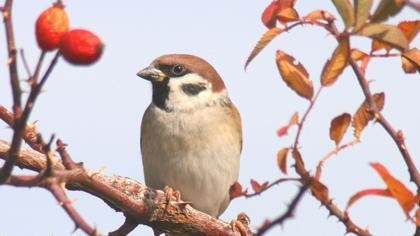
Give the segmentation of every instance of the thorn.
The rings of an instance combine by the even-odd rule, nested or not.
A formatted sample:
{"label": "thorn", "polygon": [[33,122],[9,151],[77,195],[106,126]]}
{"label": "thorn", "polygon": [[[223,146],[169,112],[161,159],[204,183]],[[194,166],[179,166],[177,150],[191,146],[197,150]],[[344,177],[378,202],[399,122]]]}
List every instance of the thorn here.
{"label": "thorn", "polygon": [[76,223],[75,226],[72,232],[72,234],[76,232],[79,228],[79,227]]}

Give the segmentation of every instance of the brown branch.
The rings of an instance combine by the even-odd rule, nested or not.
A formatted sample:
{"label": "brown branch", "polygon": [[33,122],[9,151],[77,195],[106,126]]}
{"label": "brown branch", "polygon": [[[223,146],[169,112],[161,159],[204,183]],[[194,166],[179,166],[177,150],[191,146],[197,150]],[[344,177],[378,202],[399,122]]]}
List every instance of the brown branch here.
{"label": "brown branch", "polygon": [[8,63],[9,67],[10,79],[12,89],[13,103],[13,109],[16,116],[18,118],[21,111],[21,94],[22,92],[20,87],[17,66],[17,52],[15,44],[14,33],[12,21],[12,10],[13,0],[6,0],[5,4],[2,10],[3,14],[3,18],[5,26],[6,31],[6,35],[8,54]]}
{"label": "brown branch", "polygon": [[396,131],[388,121],[379,110],[374,102],[372,94],[367,80],[361,71],[359,67],[356,62],[352,59],[350,59],[350,64],[352,68],[356,75],[358,82],[362,89],[366,99],[367,100],[371,110],[373,112],[376,119],[386,131],[390,136],[397,146],[408,168],[410,174],[411,180],[417,185],[417,190],[420,194],[420,175],[406,146],[402,132],[403,131]]}
{"label": "brown branch", "polygon": [[68,198],[65,192],[64,188],[61,187],[58,182],[54,182],[46,186],[46,188],[49,189],[56,199],[66,212],[76,224],[76,228],[75,229],[79,228],[83,230],[86,234],[93,236],[100,235],[100,234],[96,229],[91,227],[82,217],[73,206],[71,201]]}
{"label": "brown branch", "polygon": [[245,192],[242,196],[249,198],[260,195],[262,193],[276,185],[277,185],[283,182],[294,181],[300,181],[303,179],[299,178],[280,178],[276,180],[268,185],[264,188],[257,192],[256,192],[249,194]]}
{"label": "brown branch", "polygon": [[295,210],[299,202],[308,188],[306,185],[302,185],[299,190],[295,197],[294,197],[287,210],[285,213],[276,219],[262,226],[258,231],[256,235],[256,236],[260,236],[264,234],[270,229],[276,225],[281,225],[288,219],[293,217],[294,215]]}
{"label": "brown branch", "polygon": [[[64,167],[63,163],[55,156],[51,156],[54,177],[60,182],[66,183],[67,189],[84,191],[101,199],[118,211],[122,211],[125,215],[130,217],[140,224],[144,224],[158,229],[163,232],[170,233],[187,233],[195,235],[214,235],[239,236],[239,233],[232,230],[230,224],[193,209],[190,205],[172,201],[168,203],[165,194],[159,190],[153,190],[142,184],[129,178],[118,176],[108,177],[99,172],[90,171],[85,169],[79,164],[75,168],[68,170]],[[23,168],[30,169],[39,172],[46,168],[46,160],[45,155],[35,151],[26,149],[22,149],[17,159],[17,165]],[[0,140],[0,158],[4,159],[8,158],[7,153],[10,147],[6,142]],[[247,234],[252,236],[254,234],[247,228]]]}
{"label": "brown branch", "polygon": [[36,82],[37,78],[33,77],[33,82],[30,93],[26,102],[25,107],[23,111],[21,116],[14,123],[13,128],[14,132],[13,134],[11,147],[9,151],[9,157],[5,162],[0,172],[0,183],[5,182],[10,176],[15,165],[17,157],[18,156],[22,141],[22,137],[24,136],[26,125],[33,107],[37,98],[40,93],[42,88],[56,64],[60,55],[58,51],[50,63],[50,64],[47,70],[42,78],[39,83]]}
{"label": "brown branch", "polygon": [[[326,207],[330,214],[336,216],[346,227],[346,232],[351,232],[357,235],[364,236],[371,236],[368,230],[365,230],[356,225],[349,217],[348,215],[337,207],[329,196],[328,192],[324,184],[318,180],[310,176],[309,171],[304,168],[304,163],[299,154],[297,154],[298,146],[300,137],[303,129],[304,123],[307,117],[311,111],[323,87],[320,87],[313,99],[311,101],[301,120],[300,120],[298,124],[298,128],[297,132],[292,149],[294,153],[295,162],[295,170],[302,178],[312,191],[312,195]],[[318,187],[322,189],[316,188]]]}

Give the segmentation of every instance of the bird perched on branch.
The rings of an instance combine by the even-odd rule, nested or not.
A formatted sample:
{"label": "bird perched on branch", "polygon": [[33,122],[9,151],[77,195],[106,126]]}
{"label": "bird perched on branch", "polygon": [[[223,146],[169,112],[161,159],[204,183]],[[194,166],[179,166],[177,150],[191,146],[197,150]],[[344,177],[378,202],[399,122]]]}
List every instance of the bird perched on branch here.
{"label": "bird perched on branch", "polygon": [[221,215],[230,203],[229,189],[237,181],[239,169],[239,159],[242,147],[242,139],[241,122],[239,113],[229,97],[223,80],[214,68],[206,61],[196,56],[183,54],[169,54],[157,58],[147,67],[136,74],[151,82],[153,91],[151,103],[144,113],[141,126],[141,150],[146,184],[152,188],[161,189],[167,186],[180,191],[182,200],[191,202],[193,207],[214,217]]}

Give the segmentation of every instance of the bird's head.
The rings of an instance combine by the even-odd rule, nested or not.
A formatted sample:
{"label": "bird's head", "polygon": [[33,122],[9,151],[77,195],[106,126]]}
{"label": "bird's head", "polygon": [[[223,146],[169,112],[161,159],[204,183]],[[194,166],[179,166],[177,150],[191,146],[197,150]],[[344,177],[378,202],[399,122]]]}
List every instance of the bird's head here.
{"label": "bird's head", "polygon": [[228,102],[228,98],[224,83],[217,71],[206,61],[196,56],[184,54],[170,54],[161,56],[156,59],[147,67],[138,72],[137,75],[147,80],[151,81],[153,90],[153,104],[162,109],[168,111],[189,111],[212,105]]}

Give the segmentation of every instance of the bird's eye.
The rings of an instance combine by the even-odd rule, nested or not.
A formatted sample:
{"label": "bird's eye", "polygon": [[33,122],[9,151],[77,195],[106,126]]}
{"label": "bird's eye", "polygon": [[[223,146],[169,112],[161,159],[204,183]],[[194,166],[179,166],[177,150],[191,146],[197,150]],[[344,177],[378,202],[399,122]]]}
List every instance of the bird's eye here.
{"label": "bird's eye", "polygon": [[177,64],[178,65],[174,65],[171,70],[172,73],[176,75],[180,75],[185,72],[185,67],[181,65]]}

